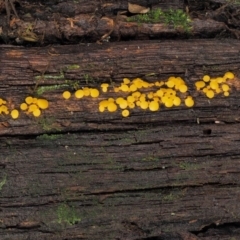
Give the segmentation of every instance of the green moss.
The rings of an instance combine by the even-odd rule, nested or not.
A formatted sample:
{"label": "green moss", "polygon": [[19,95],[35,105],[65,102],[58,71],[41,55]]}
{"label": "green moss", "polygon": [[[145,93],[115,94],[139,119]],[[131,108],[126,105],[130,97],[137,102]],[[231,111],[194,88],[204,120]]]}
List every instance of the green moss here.
{"label": "green moss", "polygon": [[1,192],[2,188],[6,183],[7,179],[7,175],[4,175],[3,179],[0,181],[0,190]]}
{"label": "green moss", "polygon": [[45,92],[47,92],[55,90],[64,88],[69,87],[69,84],[58,84],[56,85],[46,86],[42,86],[38,87],[36,91],[37,95],[39,95],[39,96],[43,94]]}
{"label": "green moss", "polygon": [[189,32],[191,28],[190,24],[191,22],[190,18],[189,17],[183,10],[179,9],[175,10],[171,9],[166,11],[162,11],[159,7],[158,9],[154,9],[149,12],[145,14],[139,14],[128,18],[127,21],[131,22],[146,23],[163,23],[167,25],[173,25],[174,28],[181,28],[187,32]]}
{"label": "green moss", "polygon": [[43,134],[39,136],[36,138],[39,140],[55,140],[60,138],[64,135],[60,134]]}
{"label": "green moss", "polygon": [[69,225],[73,225],[80,221],[81,221],[81,219],[77,214],[76,210],[73,206],[69,206],[65,204],[61,204],[57,209],[57,213],[58,223],[67,223]]}

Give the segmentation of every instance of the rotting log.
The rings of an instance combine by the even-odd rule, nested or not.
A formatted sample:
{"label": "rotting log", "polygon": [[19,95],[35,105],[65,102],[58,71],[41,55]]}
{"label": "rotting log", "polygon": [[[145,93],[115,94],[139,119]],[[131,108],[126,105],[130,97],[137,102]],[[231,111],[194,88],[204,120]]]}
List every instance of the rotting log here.
{"label": "rotting log", "polygon": [[[163,23],[152,24],[152,23],[127,22],[127,16],[130,14],[128,10],[128,0],[120,1],[81,1],[80,3],[76,1],[57,1],[46,4],[43,0],[42,4],[34,2],[24,1],[15,7],[18,11],[19,18],[13,15],[10,22],[8,22],[9,17],[4,14],[0,14],[0,22],[2,22],[2,26],[0,30],[0,41],[5,43],[18,44],[25,44],[32,43],[42,45],[53,43],[68,43],[93,42],[106,40],[110,37],[110,41],[121,40],[172,38],[185,38],[231,36],[236,38],[240,38],[240,32],[239,28],[240,20],[238,19],[239,13],[239,5],[233,5],[227,1],[192,1],[174,0],[166,3],[162,1],[132,1],[145,6],[149,5],[152,9],[160,8],[164,10],[169,9],[180,9],[186,11],[192,20],[191,27],[191,31],[186,33],[181,27],[174,28],[171,24],[167,25]],[[1,12],[4,13],[4,7]]]}
{"label": "rotting log", "polygon": [[[164,109],[154,113],[133,110],[129,118],[123,119],[119,113],[98,113],[98,100],[88,98],[80,100],[73,99],[66,101],[62,99],[61,93],[65,88],[46,92],[41,95],[50,101],[50,106],[39,120],[23,113],[18,120],[12,120],[7,116],[1,116],[0,209],[0,238],[5,240],[38,239],[155,239],[190,240],[240,239],[239,181],[240,137],[239,91],[240,42],[235,40],[223,40],[151,41],[72,45],[68,46],[53,46],[38,48],[28,48],[8,46],[1,46],[0,64],[1,97],[11,102],[10,107],[18,107],[27,95],[34,95],[37,89],[46,86],[57,86],[71,82],[80,86],[99,86],[101,82],[120,83],[123,77],[141,77],[151,82],[174,75],[185,79],[196,102],[194,108],[189,109],[183,106],[178,108]],[[209,100],[194,89],[194,82],[206,74],[218,76],[229,70],[233,71],[236,76],[232,83],[230,97],[219,97]],[[117,95],[111,91],[105,95],[101,95],[101,99]]]}

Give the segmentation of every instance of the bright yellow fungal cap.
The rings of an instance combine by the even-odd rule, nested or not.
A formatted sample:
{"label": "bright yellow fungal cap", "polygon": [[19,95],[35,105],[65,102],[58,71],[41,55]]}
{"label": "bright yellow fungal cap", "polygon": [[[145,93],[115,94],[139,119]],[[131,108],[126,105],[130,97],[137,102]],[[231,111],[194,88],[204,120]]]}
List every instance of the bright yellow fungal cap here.
{"label": "bright yellow fungal cap", "polygon": [[148,102],[144,101],[140,101],[140,108],[145,109],[147,109],[149,105]]}
{"label": "bright yellow fungal cap", "polygon": [[42,109],[47,109],[49,105],[48,101],[45,99],[38,99],[37,102],[38,107]]}
{"label": "bright yellow fungal cap", "polygon": [[131,84],[129,88],[131,90],[129,91],[135,92],[137,90],[137,86],[135,84]]}
{"label": "bright yellow fungal cap", "polygon": [[143,81],[142,84],[142,86],[145,88],[147,88],[151,85],[147,82]]}
{"label": "bright yellow fungal cap", "polygon": [[222,89],[218,88],[214,90],[217,92],[215,93],[220,93],[222,91],[220,90]]}
{"label": "bright yellow fungal cap", "polygon": [[81,89],[77,90],[75,93],[75,97],[79,99],[83,97],[84,95],[84,91]]}
{"label": "bright yellow fungal cap", "polygon": [[129,84],[130,83],[130,79],[126,78],[123,78],[123,83],[125,84]]}
{"label": "bright yellow fungal cap", "polygon": [[158,111],[159,109],[159,103],[156,101],[151,101],[149,104],[149,110],[152,111]]}
{"label": "bright yellow fungal cap", "polygon": [[102,83],[101,86],[101,88],[105,88],[109,87],[109,84],[107,83]]}
{"label": "bright yellow fungal cap", "polygon": [[87,87],[85,87],[83,88],[84,96],[89,96],[90,95],[90,91],[92,91]]}
{"label": "bright yellow fungal cap", "polygon": [[221,83],[225,80],[221,77],[217,77],[216,81],[219,83]]}
{"label": "bright yellow fungal cap", "polygon": [[173,88],[175,84],[173,80],[168,80],[166,83],[167,87],[172,88]]}
{"label": "bright yellow fungal cap", "polygon": [[226,79],[233,79],[234,78],[234,74],[231,72],[226,72],[224,76]]}
{"label": "bright yellow fungal cap", "polygon": [[183,84],[179,86],[179,91],[183,93],[187,92],[188,88],[185,84]]}
{"label": "bright yellow fungal cap", "polygon": [[114,92],[119,92],[119,88],[118,87],[114,87]]}
{"label": "bright yellow fungal cap", "polygon": [[120,97],[119,97],[116,99],[116,103],[119,104],[123,101],[124,101],[124,98]]}
{"label": "bright yellow fungal cap", "polygon": [[128,102],[124,99],[120,102],[119,107],[122,109],[124,109],[128,107]]}
{"label": "bright yellow fungal cap", "polygon": [[229,96],[229,92],[228,91],[224,91],[224,96],[227,96],[225,97]]}
{"label": "bright yellow fungal cap", "polygon": [[135,102],[135,98],[131,95],[127,97],[127,101],[132,103]]}
{"label": "bright yellow fungal cap", "polygon": [[132,93],[132,96],[137,99],[138,98],[142,95],[141,94],[139,91],[135,91],[137,92]]}
{"label": "bright yellow fungal cap", "polygon": [[215,80],[210,82],[210,87],[214,90],[220,87],[219,86],[219,85],[217,81]]}
{"label": "bright yellow fungal cap", "polygon": [[104,112],[105,111],[105,107],[103,105],[99,105],[99,112]]}
{"label": "bright yellow fungal cap", "polygon": [[214,92],[212,90],[208,90],[206,93],[206,96],[209,98],[213,98],[214,96]]}
{"label": "bright yellow fungal cap", "polygon": [[204,87],[206,86],[204,85],[206,85],[204,81],[197,81],[195,84],[195,85],[197,89],[198,90],[199,90]]}
{"label": "bright yellow fungal cap", "polygon": [[2,112],[6,114],[10,114],[9,113],[7,106],[3,105],[1,106],[0,107],[0,113],[2,113]]}
{"label": "bright yellow fungal cap", "polygon": [[151,99],[155,96],[154,95],[153,92],[149,92],[147,95],[148,98]]}
{"label": "bright yellow fungal cap", "polygon": [[115,101],[114,98],[108,98],[108,102],[114,102]]}
{"label": "bright yellow fungal cap", "polygon": [[122,116],[124,117],[128,117],[129,115],[129,110],[126,109],[122,111]]}
{"label": "bright yellow fungal cap", "polygon": [[70,98],[71,97],[71,93],[68,91],[64,91],[62,95],[65,100],[66,98],[66,100]]}
{"label": "bright yellow fungal cap", "polygon": [[223,84],[222,87],[222,89],[225,93],[225,91],[229,91],[230,88],[229,87],[227,84]]}
{"label": "bright yellow fungal cap", "polygon": [[90,89],[90,93],[91,97],[95,98],[99,96],[99,92],[98,89]]}
{"label": "bright yellow fungal cap", "polygon": [[107,107],[109,103],[108,100],[102,100],[99,104],[99,106],[101,106],[105,108]]}
{"label": "bright yellow fungal cap", "polygon": [[209,82],[210,80],[210,76],[208,75],[204,75],[203,80],[205,82]]}
{"label": "bright yellow fungal cap", "polygon": [[164,94],[164,90],[162,88],[160,89],[156,92],[157,94],[157,96],[162,97]]}
{"label": "bright yellow fungal cap", "polygon": [[25,98],[25,102],[28,104],[34,103],[33,102],[33,98],[30,96],[29,96]]}
{"label": "bright yellow fungal cap", "polygon": [[166,99],[165,103],[164,103],[166,107],[171,108],[173,105],[173,100],[168,98],[169,99]]}
{"label": "bright yellow fungal cap", "polygon": [[20,106],[20,109],[24,111],[27,110],[28,106],[26,103],[22,103]]}
{"label": "bright yellow fungal cap", "polygon": [[36,104],[38,100],[37,98],[33,98],[32,101],[32,103]]}
{"label": "bright yellow fungal cap", "polygon": [[181,99],[179,97],[175,97],[173,100],[173,105],[175,106],[179,106],[181,103]]}
{"label": "bright yellow fungal cap", "polygon": [[107,107],[109,112],[115,112],[117,110],[117,106],[114,102],[110,102]]}
{"label": "bright yellow fungal cap", "polygon": [[128,102],[128,107],[132,109],[135,107],[135,103],[131,102]]}
{"label": "bright yellow fungal cap", "polygon": [[19,116],[19,111],[16,109],[15,109],[11,111],[11,116],[13,119],[17,119]]}
{"label": "bright yellow fungal cap", "polygon": [[129,91],[129,87],[125,84],[122,84],[120,88],[123,92],[128,92]]}
{"label": "bright yellow fungal cap", "polygon": [[33,112],[33,116],[38,117],[41,115],[41,110],[39,109],[35,109]]}
{"label": "bright yellow fungal cap", "polygon": [[31,104],[28,109],[28,112],[32,112],[39,108],[38,105],[34,104]]}
{"label": "bright yellow fungal cap", "polygon": [[194,104],[194,102],[191,96],[188,96],[185,100],[185,105],[188,107],[192,107]]}

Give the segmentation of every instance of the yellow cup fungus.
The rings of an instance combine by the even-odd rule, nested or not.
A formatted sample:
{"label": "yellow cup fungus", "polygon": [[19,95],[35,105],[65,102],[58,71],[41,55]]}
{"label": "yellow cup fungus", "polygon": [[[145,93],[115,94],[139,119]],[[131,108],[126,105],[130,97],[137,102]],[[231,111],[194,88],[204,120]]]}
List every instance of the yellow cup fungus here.
{"label": "yellow cup fungus", "polygon": [[129,114],[129,110],[126,109],[122,111],[122,116],[124,117],[128,117],[130,113]]}
{"label": "yellow cup fungus", "polygon": [[101,84],[102,93],[103,92],[107,92],[108,90],[109,84],[108,83],[105,83]]}
{"label": "yellow cup fungus", "polygon": [[13,119],[17,119],[19,116],[19,111],[17,109],[13,109],[11,112],[11,116]]}
{"label": "yellow cup fungus", "polygon": [[37,104],[40,109],[47,109],[49,105],[48,101],[45,99],[37,99]]}
{"label": "yellow cup fungus", "polygon": [[193,107],[194,103],[194,101],[191,96],[188,96],[185,100],[185,105],[188,107]]}
{"label": "yellow cup fungus", "polygon": [[99,96],[99,92],[98,89],[90,89],[90,93],[91,97],[96,98]]}
{"label": "yellow cup fungus", "polygon": [[151,101],[149,104],[149,110],[152,111],[158,111],[159,109],[159,103],[156,101]]}
{"label": "yellow cup fungus", "polygon": [[41,110],[38,108],[33,111],[33,116],[38,117],[41,115]]}
{"label": "yellow cup fungus", "polygon": [[206,92],[206,96],[211,99],[211,98],[215,97],[213,96],[215,95],[213,90],[209,90]]}
{"label": "yellow cup fungus", "polygon": [[210,80],[210,76],[208,75],[204,75],[203,78],[204,83],[205,82],[209,82]]}
{"label": "yellow cup fungus", "polygon": [[32,104],[33,102],[33,98],[30,96],[29,96],[25,98],[25,102],[28,104]]}
{"label": "yellow cup fungus", "polygon": [[110,102],[107,107],[108,111],[111,112],[115,112],[117,110],[117,106],[114,102]]}
{"label": "yellow cup fungus", "polygon": [[65,100],[66,98],[66,100],[70,98],[71,97],[71,93],[68,91],[64,91],[62,95]]}
{"label": "yellow cup fungus", "polygon": [[181,84],[179,87],[179,91],[182,93],[183,93],[187,92],[188,88],[185,84]]}
{"label": "yellow cup fungus", "polygon": [[90,95],[91,89],[87,88],[89,87],[85,87],[83,88],[84,96],[86,96],[86,97]]}
{"label": "yellow cup fungus", "polygon": [[81,89],[80,89],[75,92],[75,96],[78,100],[79,99],[84,97],[84,91]]}
{"label": "yellow cup fungus", "polygon": [[230,79],[230,80],[234,78],[234,74],[231,72],[226,72],[224,76],[225,79]]}

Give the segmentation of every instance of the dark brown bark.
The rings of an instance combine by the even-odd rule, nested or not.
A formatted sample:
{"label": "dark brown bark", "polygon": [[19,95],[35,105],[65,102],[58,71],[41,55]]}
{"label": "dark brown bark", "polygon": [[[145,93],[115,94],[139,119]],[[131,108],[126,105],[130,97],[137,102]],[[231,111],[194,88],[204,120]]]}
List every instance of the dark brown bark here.
{"label": "dark brown bark", "polygon": [[[238,106],[239,90],[238,77],[233,82],[233,89],[229,98],[217,97],[210,101],[195,91],[193,87],[194,81],[204,74],[219,75],[230,69],[238,75],[240,45],[238,41],[191,40],[181,41],[110,43],[73,46],[55,46],[44,48],[1,47],[1,73],[2,93],[17,106],[34,87],[36,83],[35,77],[42,75],[38,87],[55,85],[65,83],[65,79],[79,82],[80,86],[86,86],[86,73],[91,77],[90,86],[98,86],[102,82],[120,82],[123,77],[142,77],[150,81],[166,78],[174,73],[185,78],[196,101],[196,105],[192,110],[184,107],[169,110],[164,109],[156,113],[144,112],[136,109],[128,119],[121,119],[120,113],[108,114],[98,113],[97,102],[91,99],[64,101],[61,97],[62,89],[46,92],[41,96],[50,100],[50,107],[41,119],[48,121],[45,125],[35,118],[22,114],[18,121],[2,117],[1,130],[1,178],[2,182],[1,199],[1,231],[2,239],[24,239],[28,237],[38,239],[144,239],[152,237],[159,239],[218,239],[219,234],[223,240],[231,236],[239,238],[239,206],[238,195],[239,171],[239,115]],[[62,70],[65,78],[54,80],[46,76],[58,76]],[[70,70],[65,67],[77,63],[81,68]],[[114,93],[110,93],[105,97],[110,97]],[[42,133],[49,135],[38,135]]]}
{"label": "dark brown bark", "polygon": [[[49,107],[38,119],[22,112],[17,120],[13,120],[9,115],[0,114],[0,239],[7,240],[43,239],[52,240],[74,239],[169,240],[235,240],[240,238],[240,208],[239,204],[240,156],[239,72],[240,66],[240,42],[232,39],[202,39],[174,40],[163,40],[91,43],[79,43],[75,45],[53,45],[29,48],[9,45],[0,45],[0,97],[6,99],[10,109],[18,108],[27,96],[39,96],[40,92],[46,90],[40,96],[49,100]],[[21,5],[15,5],[21,20],[15,23],[17,27],[26,26],[36,18],[39,18],[34,28],[34,33],[52,41],[73,42],[80,37],[85,37],[87,33],[75,25],[71,29],[71,18],[80,17],[85,23],[94,15],[92,28],[86,28],[90,38],[95,41],[114,28],[111,34],[112,39],[122,36],[145,39],[154,36],[173,36],[184,37],[177,30],[165,28],[160,24],[151,25],[120,22],[115,24],[112,19],[113,13],[126,8],[128,1],[81,1],[81,7],[73,1],[72,5],[67,2],[51,1],[48,9],[55,9],[55,18],[51,11],[45,11],[47,4],[42,0],[43,7],[36,1],[29,5],[29,12],[39,14],[31,19],[22,19],[29,1],[21,1]],[[65,90],[74,91],[74,87],[98,87],[104,82],[119,84],[124,77],[133,78],[140,77],[149,82],[164,80],[173,75],[184,78],[195,101],[193,109],[183,105],[169,109],[162,107],[160,111],[154,112],[133,109],[129,118],[122,118],[120,112],[110,113],[98,111],[98,102],[102,99],[116,96],[112,89],[107,93],[102,93],[98,99],[89,98],[64,100],[61,93]],[[211,17],[207,20],[201,17],[203,12],[212,8],[216,10],[225,4],[218,1],[203,1],[198,5],[193,1],[185,1],[185,5],[191,6],[189,11],[198,16],[194,21],[194,37],[203,36],[212,37],[226,29],[226,24]],[[206,74],[217,76],[223,75],[227,71],[232,71],[236,76],[231,82],[231,91],[229,97],[218,96],[210,100],[195,90],[194,82]],[[178,8],[183,7],[183,1],[171,1],[166,4],[159,1],[130,1],[137,4]],[[7,40],[7,18],[3,9],[1,17],[5,22],[3,30]],[[13,39],[19,29],[12,28]],[[52,27],[43,31],[44,24]],[[57,31],[61,28],[58,39]]]}

